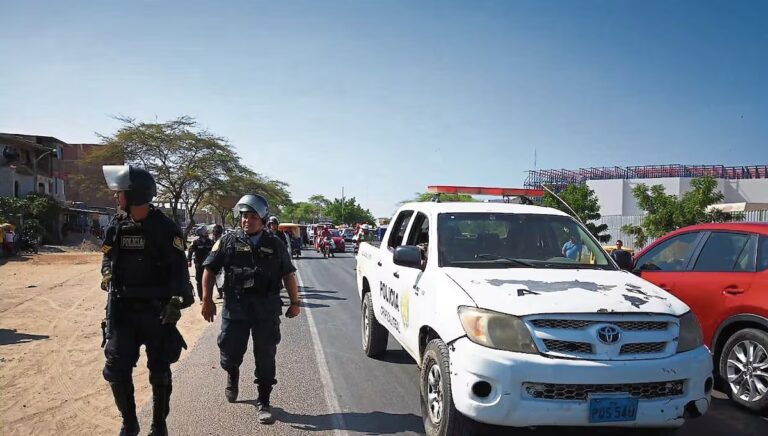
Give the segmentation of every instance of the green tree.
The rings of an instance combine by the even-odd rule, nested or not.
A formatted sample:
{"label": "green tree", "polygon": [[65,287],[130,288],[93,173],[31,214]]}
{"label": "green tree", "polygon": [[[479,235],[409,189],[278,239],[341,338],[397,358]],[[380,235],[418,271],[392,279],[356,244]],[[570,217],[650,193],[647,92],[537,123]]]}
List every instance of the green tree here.
{"label": "green tree", "polygon": [[374,223],[375,219],[368,209],[363,209],[356,201],[355,197],[342,199],[336,198],[328,203],[328,204],[323,210],[324,216],[329,217],[333,223],[338,224],[369,223]]}
{"label": "green tree", "polygon": [[573,212],[549,192],[545,192],[544,196],[542,199],[542,205],[560,210],[570,215],[577,214],[577,219],[581,220],[592,235],[602,243],[608,242],[612,236],[604,233],[608,227],[606,224],[596,224],[593,222],[601,218],[599,203],[594,191],[585,184],[574,184],[568,186],[557,194],[558,196],[572,208]]}
{"label": "green tree", "polygon": [[[474,202],[479,201],[468,194],[439,194],[439,200],[442,202]],[[436,194],[428,192],[424,192],[420,193],[415,193],[414,198],[406,200],[401,201],[400,204],[403,204],[411,202],[429,202],[436,198]]]}
{"label": "green tree", "polygon": [[281,222],[307,223],[311,223],[317,220],[322,213],[317,207],[316,205],[309,202],[297,202],[287,206],[283,210],[280,216]]}
{"label": "green tree", "polygon": [[24,198],[0,197],[0,223],[10,222],[18,226],[17,231],[31,238],[48,242],[58,240],[58,223],[62,208],[56,199],[49,195],[38,193],[30,193]]}
{"label": "green tree", "polygon": [[622,227],[622,231],[635,236],[635,246],[643,247],[649,238],[657,238],[671,231],[687,226],[707,222],[717,222],[738,220],[743,216],[739,213],[731,213],[718,210],[707,211],[708,206],[719,203],[724,199],[724,195],[717,190],[717,181],[711,177],[704,177],[691,179],[691,190],[685,193],[679,198],[674,195],[666,194],[665,189],[662,185],[654,185],[649,187],[643,183],[634,187],[632,191],[639,208],[646,212],[639,227],[629,224]]}
{"label": "green tree", "polygon": [[95,151],[88,157],[91,161],[98,162],[121,160],[127,164],[137,165],[149,171],[154,177],[158,186],[157,202],[169,203],[173,219],[179,224],[178,213],[181,207],[185,208],[190,216],[194,215],[206,194],[226,183],[228,174],[233,172],[238,174],[245,171],[231,145],[224,139],[198,126],[197,122],[191,117],[183,116],[174,120],[158,123],[137,122],[134,118],[122,117],[117,119],[124,124],[117,132],[110,136],[101,136],[104,146]]}

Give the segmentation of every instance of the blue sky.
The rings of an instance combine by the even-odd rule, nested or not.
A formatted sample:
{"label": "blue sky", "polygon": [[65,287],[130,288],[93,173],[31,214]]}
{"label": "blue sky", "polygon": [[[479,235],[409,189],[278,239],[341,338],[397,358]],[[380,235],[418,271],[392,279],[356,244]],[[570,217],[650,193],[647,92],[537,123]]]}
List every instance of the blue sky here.
{"label": "blue sky", "polygon": [[354,196],[377,216],[389,216],[398,202],[433,184],[521,187],[537,153],[537,168],[575,168],[593,166],[659,164],[768,164],[768,1],[277,1],[268,3],[247,1],[44,2],[0,0],[0,131],[52,135],[69,142],[95,142],[95,132],[110,134],[120,125],[109,116],[121,113],[142,120],[168,120],[184,114],[196,117],[201,125],[229,139],[253,170],[287,182],[296,202],[316,193],[329,197]]}

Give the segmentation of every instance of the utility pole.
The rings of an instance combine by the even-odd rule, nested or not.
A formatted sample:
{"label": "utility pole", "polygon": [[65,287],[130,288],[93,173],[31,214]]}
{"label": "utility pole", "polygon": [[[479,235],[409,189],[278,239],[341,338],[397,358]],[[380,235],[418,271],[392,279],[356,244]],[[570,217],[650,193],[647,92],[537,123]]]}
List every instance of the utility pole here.
{"label": "utility pole", "polygon": [[345,201],[344,196],[344,186],[342,186],[342,190],[341,207],[341,211],[342,223],[340,224],[344,224],[344,205]]}

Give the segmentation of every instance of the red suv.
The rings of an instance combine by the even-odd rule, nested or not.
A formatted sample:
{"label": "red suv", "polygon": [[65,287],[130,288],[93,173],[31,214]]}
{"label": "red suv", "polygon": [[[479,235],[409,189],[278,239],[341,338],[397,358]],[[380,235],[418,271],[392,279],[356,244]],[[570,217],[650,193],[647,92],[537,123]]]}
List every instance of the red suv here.
{"label": "red suv", "polygon": [[634,272],[678,297],[690,307],[701,323],[705,342],[712,352],[715,360],[715,371],[732,400],[752,410],[764,413],[768,412],[768,223],[713,223],[685,227],[670,233],[655,241],[635,256]]}

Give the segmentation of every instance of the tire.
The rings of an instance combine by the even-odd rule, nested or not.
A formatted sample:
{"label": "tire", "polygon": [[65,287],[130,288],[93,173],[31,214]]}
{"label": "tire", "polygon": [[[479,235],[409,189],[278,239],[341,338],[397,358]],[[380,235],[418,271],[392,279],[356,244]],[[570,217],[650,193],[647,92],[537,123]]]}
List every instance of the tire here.
{"label": "tire", "polygon": [[422,360],[420,379],[420,388],[421,408],[425,431],[428,436],[470,435],[475,434],[479,429],[479,424],[460,413],[455,407],[452,397],[449,363],[449,355],[447,347],[441,339],[434,339],[427,344]]}
{"label": "tire", "polygon": [[[718,373],[723,382],[728,396],[736,403],[756,413],[768,414],[768,332],[756,329],[749,328],[738,331],[728,339],[719,357]],[[761,393],[759,385],[752,384],[748,383],[750,372],[753,381],[756,377],[762,384],[763,390]],[[739,379],[747,382],[742,385],[745,389],[742,393],[738,393]],[[750,362],[748,352],[751,347],[753,355]],[[738,367],[748,368],[744,371]]]}
{"label": "tire", "polygon": [[385,327],[378,322],[375,317],[371,294],[367,292],[364,297],[362,305],[361,318],[361,333],[363,350],[368,357],[374,357],[381,354],[386,351],[389,334]]}

